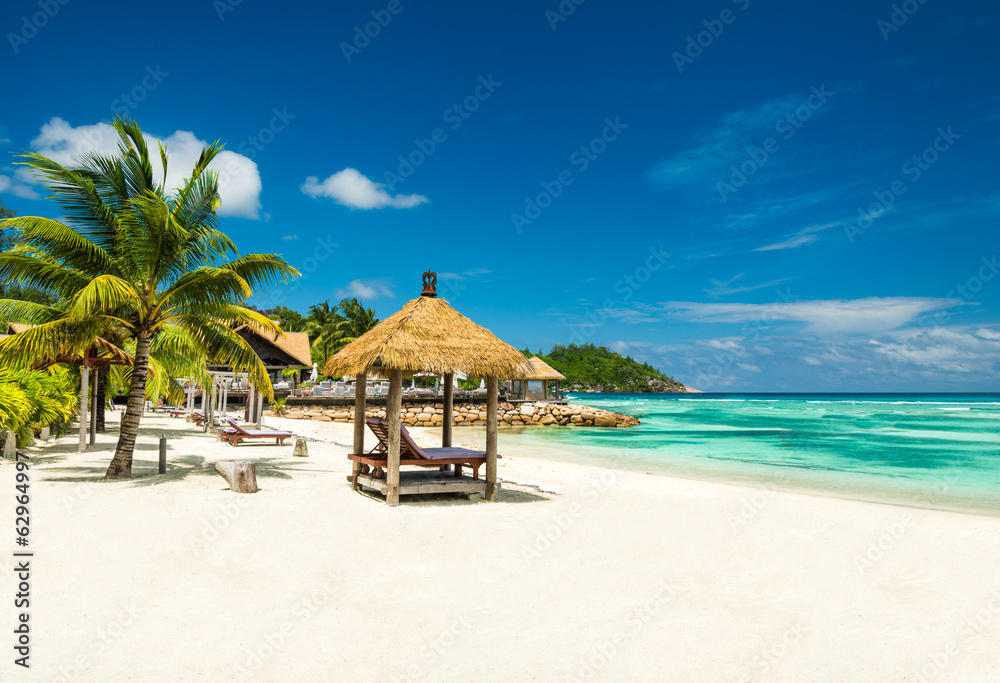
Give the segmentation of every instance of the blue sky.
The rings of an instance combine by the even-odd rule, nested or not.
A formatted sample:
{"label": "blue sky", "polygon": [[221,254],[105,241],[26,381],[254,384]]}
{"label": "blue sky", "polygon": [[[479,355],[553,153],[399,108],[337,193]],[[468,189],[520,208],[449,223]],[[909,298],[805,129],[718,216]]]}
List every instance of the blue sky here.
{"label": "blue sky", "polygon": [[298,284],[262,301],[305,310],[314,302],[358,293],[384,318],[420,292],[420,273],[433,268],[454,306],[516,346],[537,349],[571,341],[600,343],[650,363],[690,385],[713,391],[1000,391],[1000,282],[996,260],[999,206],[1000,99],[997,70],[1000,26],[993,3],[952,1],[806,3],[747,0],[687,3],[517,2],[478,4],[403,0],[278,6],[253,0],[124,4],[14,0],[3,5],[0,59],[7,97],[0,109],[0,198],[22,214],[57,216],[32,180],[12,164],[28,148],[68,161],[80,150],[112,144],[102,123],[124,112],[171,145],[173,173],[189,168],[203,141],[225,141],[222,224],[244,251],[279,251],[306,274]]}

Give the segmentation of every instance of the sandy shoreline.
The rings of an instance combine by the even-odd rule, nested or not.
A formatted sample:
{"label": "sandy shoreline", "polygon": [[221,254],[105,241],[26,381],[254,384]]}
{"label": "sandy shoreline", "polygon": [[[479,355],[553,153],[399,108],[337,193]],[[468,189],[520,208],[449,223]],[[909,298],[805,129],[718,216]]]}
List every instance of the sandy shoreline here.
{"label": "sandy shoreline", "polygon": [[[649,475],[534,459],[504,450],[498,473],[505,484],[497,504],[454,498],[404,504],[395,509],[348,490],[350,424],[267,420],[310,438],[310,458],[291,458],[292,448],[254,444],[231,448],[178,419],[145,417],[133,483],[101,482],[115,439],[108,433],[87,454],[77,454],[73,436],[32,449],[32,668],[27,672],[12,664],[15,586],[9,554],[0,568],[7,656],[0,666],[0,680],[151,681],[507,680],[850,681],[990,680],[1000,678],[995,654],[1000,647],[1000,519]],[[211,468],[216,459],[257,459],[260,494],[232,494]],[[14,516],[14,467],[0,464],[0,511]],[[169,438],[169,474],[155,475],[156,435]],[[436,435],[413,431],[430,445]]]}

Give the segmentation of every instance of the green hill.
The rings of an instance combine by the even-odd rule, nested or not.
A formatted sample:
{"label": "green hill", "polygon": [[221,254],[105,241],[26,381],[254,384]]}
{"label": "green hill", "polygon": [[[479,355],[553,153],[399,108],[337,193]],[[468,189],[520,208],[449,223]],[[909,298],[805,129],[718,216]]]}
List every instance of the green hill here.
{"label": "green hill", "polygon": [[529,358],[536,355],[567,378],[566,382],[560,382],[560,388],[564,390],[618,393],[636,393],[681,392],[685,391],[684,385],[646,363],[641,364],[629,357],[625,357],[606,348],[588,344],[581,346],[570,344],[569,346],[555,345],[547,355],[533,353],[526,349],[521,352]]}

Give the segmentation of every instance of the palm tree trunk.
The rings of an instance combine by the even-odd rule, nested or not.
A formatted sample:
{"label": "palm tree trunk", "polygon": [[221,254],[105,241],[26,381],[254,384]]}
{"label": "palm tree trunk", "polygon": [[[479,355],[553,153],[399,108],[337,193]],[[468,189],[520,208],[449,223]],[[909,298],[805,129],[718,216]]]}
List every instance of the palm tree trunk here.
{"label": "palm tree trunk", "polygon": [[148,372],[149,353],[151,340],[148,333],[142,332],[137,336],[137,344],[126,410],[122,418],[120,434],[115,453],[104,478],[130,478],[132,465],[134,448],[144,404],[146,383]]}
{"label": "palm tree trunk", "polygon": [[97,432],[105,432],[105,413],[106,397],[105,388],[108,372],[108,368],[95,368],[94,386],[97,396],[96,425]]}

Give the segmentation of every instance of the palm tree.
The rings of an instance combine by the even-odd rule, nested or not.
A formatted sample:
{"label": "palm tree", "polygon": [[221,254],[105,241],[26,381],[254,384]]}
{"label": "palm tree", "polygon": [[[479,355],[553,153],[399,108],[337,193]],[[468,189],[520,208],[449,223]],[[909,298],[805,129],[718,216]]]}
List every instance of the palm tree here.
{"label": "palm tree", "polygon": [[147,144],[136,122],[119,118],[112,123],[119,136],[119,155],[108,156],[93,152],[81,156],[73,169],[38,154],[26,153],[24,164],[34,170],[48,188],[68,223],[37,217],[17,217],[0,224],[20,231],[20,246],[0,255],[0,280],[30,286],[56,295],[65,304],[61,311],[24,302],[0,301],[0,315],[37,323],[35,327],[0,342],[0,353],[9,363],[56,355],[55,348],[85,348],[97,337],[117,331],[134,347],[127,405],[115,454],[106,473],[107,478],[129,478],[150,367],[151,348],[166,358],[210,359],[228,364],[235,372],[248,372],[252,382],[271,398],[271,384],[262,362],[234,328],[244,325],[261,334],[283,334],[268,318],[243,305],[256,290],[300,275],[281,256],[269,254],[240,255],[234,243],[217,228],[218,175],[207,168],[222,148],[218,143],[205,147],[190,174],[175,191],[166,187],[168,155],[162,144],[158,144],[164,179],[155,180]]}
{"label": "palm tree", "polygon": [[315,343],[322,348],[323,358],[321,365],[335,352],[343,345],[345,335],[344,330],[345,318],[339,313],[337,305],[331,307],[328,300],[318,304],[311,306],[309,310],[309,315],[306,325],[307,332],[315,339]]}
{"label": "palm tree", "polygon": [[352,339],[356,339],[375,326],[380,322],[375,316],[373,309],[364,307],[362,303],[356,298],[345,298],[339,305],[347,322],[346,328],[349,335]]}

